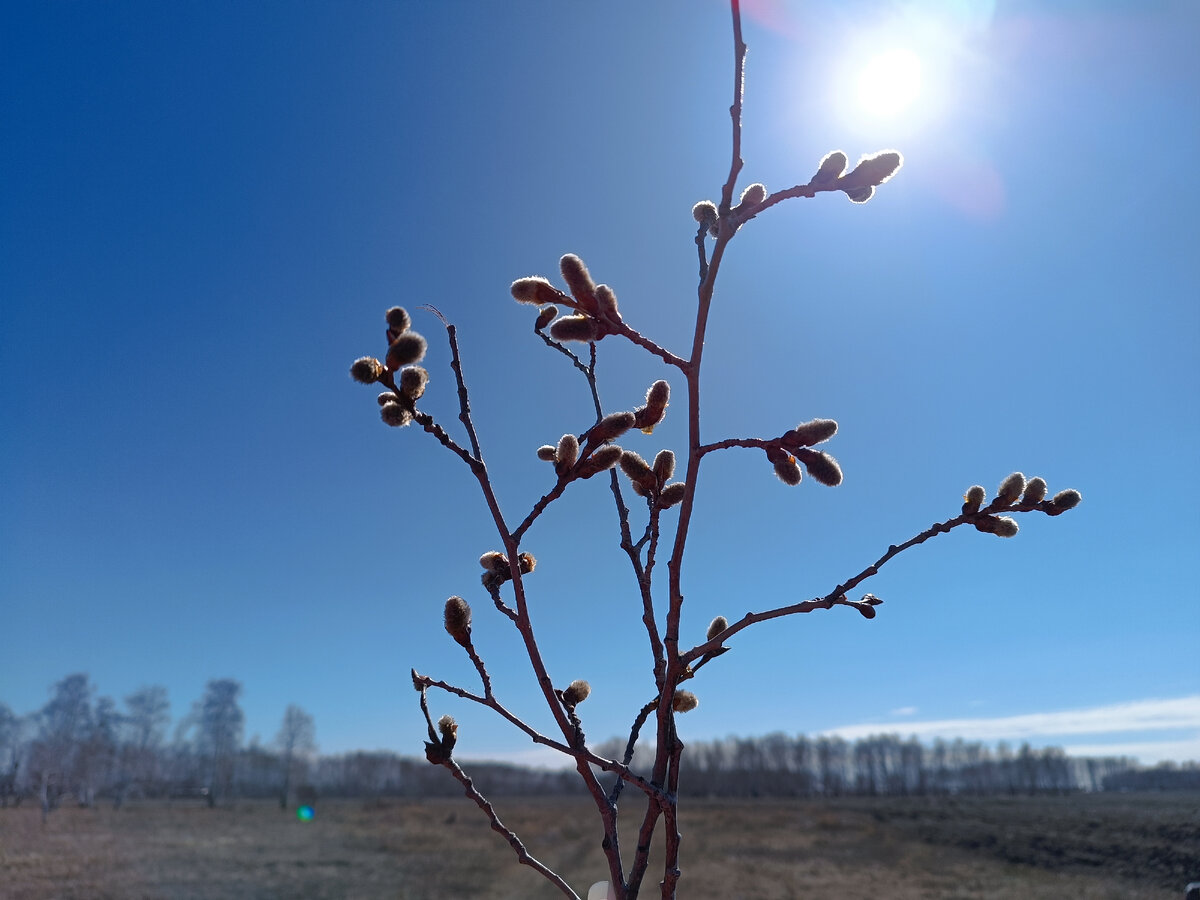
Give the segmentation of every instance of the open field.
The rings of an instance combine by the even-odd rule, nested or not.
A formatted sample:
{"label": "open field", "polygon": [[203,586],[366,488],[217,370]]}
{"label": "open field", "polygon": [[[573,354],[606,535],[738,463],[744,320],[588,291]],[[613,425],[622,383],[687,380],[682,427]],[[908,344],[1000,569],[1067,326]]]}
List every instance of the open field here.
{"label": "open field", "polygon": [[[681,805],[684,826],[682,899],[783,900],[787,898],[940,898],[1006,900],[1182,900],[1185,883],[1200,879],[1200,795],[1178,793],[1094,795],[1039,798],[898,798],[789,801],[688,801]],[[43,828],[37,806],[0,810],[0,896],[17,900],[48,898],[214,898],[397,898],[401,900],[515,900],[562,897],[533,871],[517,865],[509,846],[490,829],[476,807],[466,800],[321,801],[313,822],[303,823],[268,801],[242,801],[217,810],[189,803],[136,803],[121,809],[57,809]],[[605,876],[590,804],[584,800],[498,798],[497,809],[534,855],[561,871],[580,893]],[[634,842],[630,823],[624,841]]]}

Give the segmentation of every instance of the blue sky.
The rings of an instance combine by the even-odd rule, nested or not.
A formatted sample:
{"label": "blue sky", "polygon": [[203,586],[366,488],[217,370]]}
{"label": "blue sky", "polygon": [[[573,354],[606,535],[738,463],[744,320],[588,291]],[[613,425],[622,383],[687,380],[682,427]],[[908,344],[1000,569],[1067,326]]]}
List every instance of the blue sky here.
{"label": "blue sky", "polygon": [[[509,298],[513,278],[555,272],[560,255],[574,251],[618,294],[625,321],[682,355],[689,344],[697,275],[691,205],[716,197],[729,169],[730,24],[724,3],[404,3],[6,4],[0,14],[0,248],[0,699],[21,714],[41,706],[53,681],[86,670],[104,695],[163,683],[179,717],[215,676],[242,680],[248,735],[273,736],[289,702],[313,713],[324,752],[377,747],[418,754],[423,730],[408,668],[474,686],[471,665],[441,629],[444,598],[461,593],[475,606],[475,636],[504,703],[550,729],[513,631],[479,589],[477,557],[498,544],[466,468],[422,433],[382,426],[373,395],[346,375],[354,357],[384,354],[383,310],[400,303],[430,340],[427,412],[457,427],[448,351],[428,302],[457,325],[480,438],[506,515],[517,522],[552,482],[534,449],[591,423],[584,382],[530,334],[532,311]],[[685,566],[685,633],[698,642],[710,620],[820,595],[896,543],[957,512],[964,489],[1020,470],[1085,495],[1066,517],[1024,516],[1016,539],[956,531],[898,557],[865,587],[886,600],[873,622],[841,608],[752,627],[691,684],[702,704],[681,723],[684,738],[874,727],[923,734],[948,721],[979,734],[1082,747],[1138,747],[1141,758],[1200,758],[1200,602],[1190,568],[1199,539],[1200,285],[1196,270],[1200,62],[1193,52],[1200,10],[1193,2],[762,3],[745,8],[747,59],[743,179],[776,189],[807,182],[824,153],[902,149],[906,166],[863,207],[836,193],[782,203],[743,227],[726,256],[705,351],[704,439],[774,435],[809,417],[837,418],[842,487],[781,486],[760,453],[737,449],[705,459]],[[529,534],[531,608],[554,680],[590,679],[584,726],[596,740],[622,734],[650,691],[649,652],[603,478],[576,484]],[[867,114],[857,75],[874,55],[900,47],[921,59],[923,91],[904,116]],[[612,337],[600,343],[602,398],[610,411],[635,406],[662,368]],[[486,712],[438,697],[435,710],[457,715],[463,756],[520,757],[530,744]],[[685,446],[681,381],[662,427],[624,442],[644,455]]]}

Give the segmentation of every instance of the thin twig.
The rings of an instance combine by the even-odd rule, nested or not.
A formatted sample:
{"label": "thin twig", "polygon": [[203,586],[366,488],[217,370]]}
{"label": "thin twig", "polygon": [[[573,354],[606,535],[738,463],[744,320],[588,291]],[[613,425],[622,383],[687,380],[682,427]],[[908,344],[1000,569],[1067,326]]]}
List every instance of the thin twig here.
{"label": "thin twig", "polygon": [[441,763],[462,785],[467,796],[473,800],[488,817],[492,829],[504,837],[516,853],[519,863],[531,867],[558,888],[565,896],[579,900],[580,898],[559,875],[529,853],[524,845],[514,832],[503,824],[491,803],[476,789],[471,779],[452,758]]}
{"label": "thin twig", "polygon": [[533,742],[574,758],[582,757],[587,763],[618,776],[622,782],[628,782],[649,795],[661,795],[661,791],[630,769],[628,763],[602,757],[584,747],[576,748],[542,734],[518,717],[492,696],[482,696],[452,684],[423,675],[414,675],[414,682],[426,688],[437,688],[458,697],[492,709],[529,737]]}
{"label": "thin twig", "polygon": [[637,345],[647,350],[660,358],[665,362],[682,370],[686,368],[686,361],[643,336],[638,332],[623,322],[611,323],[606,320],[605,325],[612,333],[621,335]]}
{"label": "thin twig", "polygon": [[[632,761],[641,729],[649,716],[655,709],[658,701],[657,697],[642,707],[633,724],[630,733],[622,759],[623,764],[628,767]],[[609,803],[615,806],[619,800],[624,784],[624,780],[618,779],[614,784],[609,796]]]}
{"label": "thin twig", "polygon": [[861,611],[864,604],[847,599],[846,594],[867,579],[877,574],[883,565],[899,554],[934,537],[966,524],[971,524],[996,512],[1020,513],[1034,511],[1046,511],[1048,504],[1044,501],[1038,503],[1021,503],[1009,506],[992,504],[974,513],[966,513],[931,526],[903,543],[890,545],[885,553],[873,563],[837,586],[824,596],[757,613],[748,613],[714,638],[689,650],[679,657],[684,665],[719,649],[734,634],[756,623],[789,615],[806,613],[821,609],[830,609],[834,606],[848,606]]}
{"label": "thin twig", "polygon": [[733,102],[730,108],[732,131],[732,157],[729,176],[723,188],[720,210],[722,217],[726,215],[732,204],[732,197],[737,178],[743,165],[741,157],[742,108],[743,100],[745,55],[747,48],[742,37],[739,0],[731,0],[735,54]]}

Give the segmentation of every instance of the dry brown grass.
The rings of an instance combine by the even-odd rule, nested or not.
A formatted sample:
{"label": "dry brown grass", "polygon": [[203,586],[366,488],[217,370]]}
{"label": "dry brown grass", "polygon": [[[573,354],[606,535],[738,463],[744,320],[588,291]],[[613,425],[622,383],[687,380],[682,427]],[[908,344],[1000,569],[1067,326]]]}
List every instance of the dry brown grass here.
{"label": "dry brown grass", "polygon": [[[1200,826],[1195,795],[1127,796],[1023,800],[685,801],[684,872],[679,895],[688,900],[784,900],[788,898],[959,898],[963,900],[1179,900],[1192,872],[1175,883],[1174,868],[1200,867]],[[467,800],[321,801],[316,820],[302,824],[270,802],[241,802],[221,810],[189,805],[134,804],[123,809],[61,809],[42,826],[37,808],[0,809],[0,896],[7,898],[123,898],[395,898],[399,900],[518,900],[561,896],[529,869],[517,866],[512,852]],[[565,799],[505,800],[499,805],[505,820],[543,861],[561,871],[580,893],[604,875],[597,827],[587,801]]]}

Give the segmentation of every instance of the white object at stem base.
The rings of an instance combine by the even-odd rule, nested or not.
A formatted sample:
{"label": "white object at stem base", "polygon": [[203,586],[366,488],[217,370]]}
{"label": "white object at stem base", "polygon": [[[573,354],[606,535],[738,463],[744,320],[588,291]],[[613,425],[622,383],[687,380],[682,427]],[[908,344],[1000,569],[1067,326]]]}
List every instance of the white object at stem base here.
{"label": "white object at stem base", "polygon": [[616,895],[609,881],[594,883],[590,888],[587,895],[587,900],[616,900]]}

